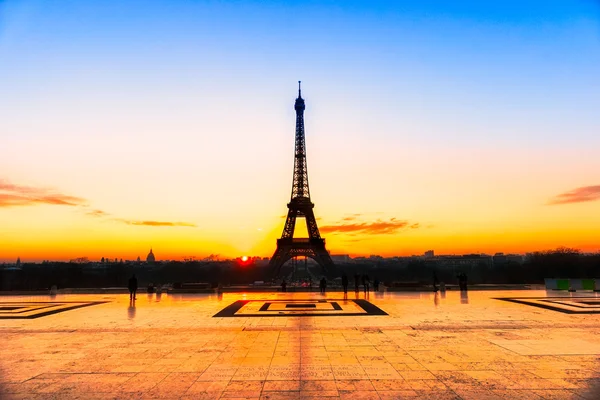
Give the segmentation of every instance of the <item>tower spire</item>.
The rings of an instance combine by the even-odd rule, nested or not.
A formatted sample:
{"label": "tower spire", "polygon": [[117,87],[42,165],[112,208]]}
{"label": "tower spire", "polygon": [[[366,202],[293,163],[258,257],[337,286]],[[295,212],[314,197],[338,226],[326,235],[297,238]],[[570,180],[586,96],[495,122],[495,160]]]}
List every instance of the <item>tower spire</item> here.
{"label": "tower spire", "polygon": [[298,97],[301,98],[301,82],[300,80],[298,81],[299,87],[299,93]]}

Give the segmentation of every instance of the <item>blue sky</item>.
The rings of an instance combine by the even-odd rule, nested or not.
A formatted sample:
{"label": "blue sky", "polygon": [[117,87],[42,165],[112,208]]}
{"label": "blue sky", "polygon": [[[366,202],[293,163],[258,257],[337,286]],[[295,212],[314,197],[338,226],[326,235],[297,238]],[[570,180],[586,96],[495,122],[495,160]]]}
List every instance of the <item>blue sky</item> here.
{"label": "blue sky", "polygon": [[[407,116],[462,120],[468,115],[476,128],[490,120],[510,127],[509,119],[530,119],[531,124],[546,123],[527,140],[556,142],[564,146],[564,129],[578,123],[579,138],[595,140],[586,124],[593,124],[593,111],[599,103],[600,34],[598,2],[584,1],[562,1],[446,2],[442,1],[408,2],[395,1],[335,2],[125,2],[61,2],[9,1],[3,3],[0,54],[6,61],[0,67],[9,96],[3,96],[5,109],[18,108],[19,101],[44,100],[62,90],[67,102],[81,95],[80,90],[114,102],[115,88],[123,88],[121,95],[132,101],[155,94],[207,92],[218,98],[238,89],[260,100],[275,99],[274,88],[285,88],[282,84],[302,78],[318,99],[337,100],[341,108],[356,111],[362,109],[386,119],[398,103]],[[473,128],[471,133],[456,133],[460,143],[481,140]],[[524,140],[517,132],[502,135],[500,142]],[[457,122],[457,128],[469,132],[469,126]]]}

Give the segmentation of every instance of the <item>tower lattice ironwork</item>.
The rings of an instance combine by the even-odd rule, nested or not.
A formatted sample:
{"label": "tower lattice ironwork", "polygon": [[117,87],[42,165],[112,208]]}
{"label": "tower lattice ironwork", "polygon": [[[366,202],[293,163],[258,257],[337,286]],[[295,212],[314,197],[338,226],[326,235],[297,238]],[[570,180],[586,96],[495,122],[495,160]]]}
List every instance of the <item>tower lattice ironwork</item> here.
{"label": "tower lattice ironwork", "polygon": [[[300,80],[299,83],[298,97],[295,101],[296,120],[294,168],[291,201],[287,204],[288,212],[282,235],[277,241],[277,247],[268,267],[273,275],[277,277],[283,264],[293,257],[302,256],[313,258],[320,266],[325,275],[332,270],[333,262],[325,247],[325,239],[321,237],[313,211],[314,205],[311,201],[310,196],[306,158],[306,149],[304,125],[304,118],[305,102],[301,95]],[[298,217],[305,218],[309,238],[293,238],[296,222]]]}

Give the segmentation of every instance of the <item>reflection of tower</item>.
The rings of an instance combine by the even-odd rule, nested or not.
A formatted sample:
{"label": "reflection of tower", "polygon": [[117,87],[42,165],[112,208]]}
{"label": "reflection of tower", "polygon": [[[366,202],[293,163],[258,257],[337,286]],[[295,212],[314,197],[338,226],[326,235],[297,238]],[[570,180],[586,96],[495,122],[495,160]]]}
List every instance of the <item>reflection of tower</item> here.
{"label": "reflection of tower", "polygon": [[[311,257],[320,265],[324,273],[329,272],[333,266],[331,258],[325,248],[325,239],[321,238],[313,211],[314,205],[311,201],[308,182],[304,125],[304,118],[305,102],[301,96],[300,81],[299,83],[299,93],[295,103],[296,116],[295,149],[293,182],[291,200],[288,204],[288,212],[287,217],[281,238],[277,240],[277,248],[269,264],[270,272],[276,277],[279,273],[282,265],[291,258],[299,256]],[[305,217],[309,238],[293,238],[296,221],[297,217]]]}
{"label": "reflection of tower", "polygon": [[149,254],[148,254],[146,259],[147,263],[151,264],[155,262],[155,254],[154,256],[153,251],[151,247]]}

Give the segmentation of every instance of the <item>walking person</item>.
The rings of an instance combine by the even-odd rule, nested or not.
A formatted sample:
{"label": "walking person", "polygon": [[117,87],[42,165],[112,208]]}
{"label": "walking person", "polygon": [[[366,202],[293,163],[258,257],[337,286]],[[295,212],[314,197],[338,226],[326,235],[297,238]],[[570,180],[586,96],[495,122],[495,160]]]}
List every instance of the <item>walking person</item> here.
{"label": "walking person", "polygon": [[360,278],[358,274],[355,274],[354,278],[355,284],[355,292],[358,293],[359,291],[359,280]]}
{"label": "walking person", "polygon": [[342,277],[342,283],[344,294],[347,294],[348,286],[348,278],[346,274],[344,273]]}
{"label": "walking person", "polygon": [[467,289],[467,277],[465,273],[463,272],[462,272],[458,274],[458,277],[459,287],[461,291],[466,291]]}
{"label": "walking person", "polygon": [[369,285],[370,283],[369,278],[367,274],[364,274],[362,278],[364,290],[364,292],[366,295],[369,291]]}
{"label": "walking person", "polygon": [[323,277],[320,282],[320,290],[321,294],[325,294],[326,288],[326,281],[325,277]]}
{"label": "walking person", "polygon": [[136,300],[136,294],[138,287],[138,282],[136,277],[134,273],[130,279],[129,279],[128,283],[128,287],[130,295],[130,301],[135,300]]}
{"label": "walking person", "polygon": [[285,279],[283,279],[281,284],[282,292],[286,292],[287,283],[286,283]]}

